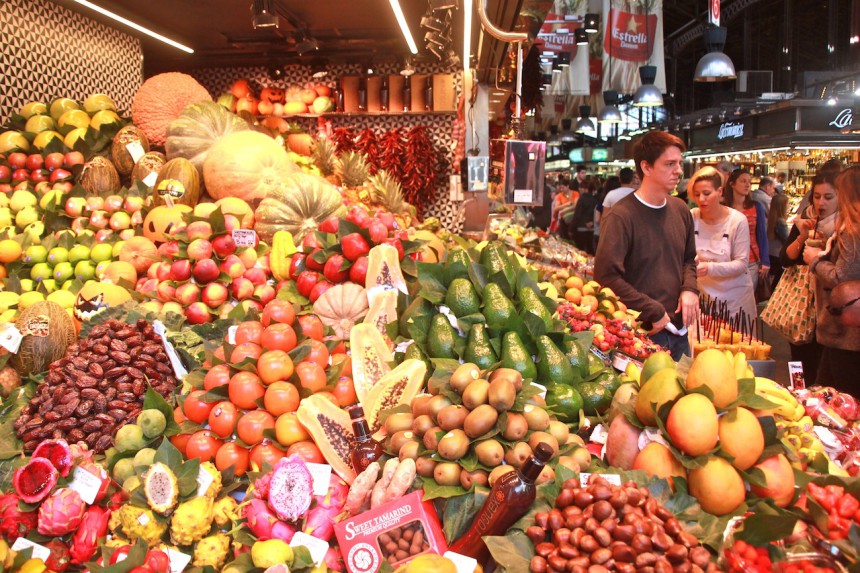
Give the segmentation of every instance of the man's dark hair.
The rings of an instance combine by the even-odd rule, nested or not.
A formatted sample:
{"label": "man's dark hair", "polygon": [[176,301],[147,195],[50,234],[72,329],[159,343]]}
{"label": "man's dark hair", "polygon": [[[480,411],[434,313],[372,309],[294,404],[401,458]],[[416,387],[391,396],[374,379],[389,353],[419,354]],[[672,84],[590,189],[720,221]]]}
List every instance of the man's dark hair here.
{"label": "man's dark hair", "polygon": [[577,165],[576,166],[576,172],[578,173],[581,171],[586,171],[587,169],[585,165],[583,164],[579,164]]}
{"label": "man's dark hair", "polygon": [[625,186],[629,185],[633,182],[634,176],[634,170],[628,167],[620,169],[618,176],[621,184]]}
{"label": "man's dark hair", "polygon": [[769,177],[762,177],[760,180],[759,185],[759,189],[760,189],[774,183],[774,180]]}
{"label": "man's dark hair", "polygon": [[645,177],[641,165],[643,161],[653,166],[656,161],[665,151],[669,147],[677,147],[682,153],[686,151],[685,145],[681,139],[674,135],[661,131],[654,130],[647,133],[634,145],[633,151],[633,155],[636,171],[641,179]]}

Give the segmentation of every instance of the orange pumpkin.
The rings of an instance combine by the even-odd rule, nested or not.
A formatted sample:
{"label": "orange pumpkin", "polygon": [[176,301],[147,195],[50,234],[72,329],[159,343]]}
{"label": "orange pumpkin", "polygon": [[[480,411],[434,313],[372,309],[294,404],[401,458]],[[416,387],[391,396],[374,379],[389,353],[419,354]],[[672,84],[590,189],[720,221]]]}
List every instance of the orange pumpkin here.
{"label": "orange pumpkin", "polygon": [[174,207],[160,206],[153,208],[147,215],[144,221],[143,230],[144,236],[154,242],[164,242],[169,240],[169,233],[178,226],[184,224],[183,217],[192,211],[192,207],[185,205],[175,205]]}
{"label": "orange pumpkin", "polygon": [[261,91],[260,98],[261,101],[267,101],[273,103],[284,103],[285,99],[285,93],[284,89],[280,88],[270,87],[266,87]]}

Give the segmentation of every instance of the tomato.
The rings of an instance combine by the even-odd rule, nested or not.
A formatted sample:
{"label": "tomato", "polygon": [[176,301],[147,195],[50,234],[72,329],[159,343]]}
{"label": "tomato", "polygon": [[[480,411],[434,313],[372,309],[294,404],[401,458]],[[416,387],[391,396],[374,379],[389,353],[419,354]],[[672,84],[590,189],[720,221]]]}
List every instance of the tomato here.
{"label": "tomato", "polygon": [[336,254],[332,254],[326,262],[323,269],[323,274],[327,280],[333,283],[341,283],[348,279],[349,273],[349,267],[343,268],[346,261],[342,255]]}
{"label": "tomato", "polygon": [[217,348],[214,352],[214,357],[218,359],[222,362],[226,362],[225,350],[223,346]]}
{"label": "tomato", "polygon": [[317,301],[326,291],[334,286],[333,284],[327,281],[319,281],[313,288],[310,293],[309,298],[312,303]]}
{"label": "tomato", "polygon": [[238,364],[247,358],[258,359],[262,351],[260,345],[250,342],[245,342],[235,347],[232,352],[230,358],[230,362],[233,364]]}
{"label": "tomato", "polygon": [[352,376],[352,367],[351,358],[349,355],[335,351],[331,353],[332,363],[332,367],[337,367],[340,363],[344,363],[340,373],[343,376]]}
{"label": "tomato", "polygon": [[253,447],[250,452],[250,457],[251,467],[256,471],[263,470],[267,465],[269,470],[275,466],[279,460],[285,457],[286,453],[266,439],[264,442]]}
{"label": "tomato", "polygon": [[187,457],[186,454],[187,444],[193,434],[177,434],[169,438],[171,443],[183,456]]}
{"label": "tomato", "polygon": [[202,401],[202,396],[206,393],[205,390],[194,390],[185,399],[183,405],[183,410],[186,417],[193,422],[197,424],[203,424],[207,419],[211,410],[213,409],[215,403],[207,403]]}
{"label": "tomato", "polygon": [[262,323],[258,321],[244,321],[239,324],[235,333],[235,344],[240,345],[246,342],[249,342],[260,345],[260,338],[264,327]]}
{"label": "tomato", "polygon": [[146,555],[146,566],[156,573],[167,573],[169,570],[169,558],[167,554],[160,550],[149,550]]}
{"label": "tomato", "polygon": [[357,259],[350,268],[349,273],[350,280],[360,285],[364,285],[366,282],[366,276],[369,264],[369,259],[365,255]]}
{"label": "tomato", "polygon": [[332,392],[337,400],[339,407],[345,407],[357,403],[357,397],[354,386],[353,380],[348,376],[341,376],[336,383]]}
{"label": "tomato", "polygon": [[220,386],[227,385],[232,374],[230,366],[226,364],[218,364],[220,365],[213,366],[206,374],[204,378],[204,387],[207,391]]}
{"label": "tomato", "polygon": [[293,372],[293,363],[288,353],[282,350],[272,350],[262,353],[257,362],[257,372],[264,384],[270,384],[275,382],[288,380]]}
{"label": "tomato", "polygon": [[273,382],[266,390],[264,398],[264,406],[265,410],[276,417],[287,412],[296,412],[301,399],[298,389],[292,383],[286,382]]}
{"label": "tomato", "polygon": [[238,409],[232,402],[226,400],[217,404],[209,414],[208,421],[211,430],[216,434],[222,438],[227,438],[231,436],[235,430],[237,421],[240,415]]}
{"label": "tomato", "polygon": [[249,450],[232,442],[228,442],[221,446],[216,454],[215,461],[216,468],[221,472],[233,466],[235,476],[242,476],[247,472],[249,464]]}
{"label": "tomato", "polygon": [[277,441],[283,446],[289,446],[297,442],[310,440],[311,436],[299,421],[297,416],[293,411],[280,415],[277,419],[275,427]]}
{"label": "tomato", "polygon": [[174,410],[174,420],[178,425],[187,420],[187,418],[182,410],[182,407],[178,406]]}
{"label": "tomato", "polygon": [[295,370],[302,388],[314,393],[321,391],[327,385],[327,377],[324,368],[320,365],[314,362],[303,362],[295,366]]}
{"label": "tomato", "polygon": [[223,445],[223,441],[216,438],[209,430],[202,430],[193,434],[189,440],[186,447],[186,455],[189,459],[198,458],[202,461],[212,461],[219,448]]}
{"label": "tomato", "polygon": [[315,340],[322,341],[324,334],[324,327],[318,316],[311,314],[298,316],[298,320],[302,334],[307,337]]}
{"label": "tomato", "polygon": [[230,380],[228,387],[228,395],[231,402],[241,409],[252,410],[257,408],[256,400],[262,398],[265,393],[265,389],[258,376],[252,372],[242,371],[234,375]]}
{"label": "tomato", "polygon": [[275,419],[271,414],[264,410],[255,410],[245,414],[239,418],[237,425],[237,434],[240,440],[245,443],[251,445],[255,445],[261,443],[264,438],[263,432],[268,429],[274,429],[275,425]]}
{"label": "tomato", "polygon": [[314,248],[310,252],[305,259],[305,266],[309,269],[313,271],[324,271],[324,262],[322,263],[318,262],[316,259],[322,255],[317,254],[322,252],[322,248]]}
{"label": "tomato", "polygon": [[296,289],[301,296],[309,297],[313,288],[320,279],[320,274],[311,270],[306,270],[301,272],[296,280]]}
{"label": "tomato", "polygon": [[303,253],[297,253],[292,256],[291,261],[288,272],[289,276],[293,281],[297,280],[300,273],[305,270],[305,266],[304,262],[307,255]]}
{"label": "tomato", "polygon": [[297,336],[293,327],[285,323],[275,323],[265,328],[262,334],[261,341],[262,347],[266,350],[280,350],[288,352],[297,346]]}
{"label": "tomato", "polygon": [[287,456],[295,454],[301,457],[307,463],[325,463],[325,459],[318,447],[313,441],[303,441],[292,444],[287,451]]}
{"label": "tomato", "polygon": [[261,321],[264,327],[268,327],[271,323],[283,323],[291,325],[294,323],[296,314],[294,308],[290,302],[278,299],[274,299],[265,306],[262,314]]}
{"label": "tomato", "polygon": [[311,348],[310,352],[303,362],[313,362],[325,368],[329,365],[329,351],[325,344],[317,340],[312,339],[309,343]]}

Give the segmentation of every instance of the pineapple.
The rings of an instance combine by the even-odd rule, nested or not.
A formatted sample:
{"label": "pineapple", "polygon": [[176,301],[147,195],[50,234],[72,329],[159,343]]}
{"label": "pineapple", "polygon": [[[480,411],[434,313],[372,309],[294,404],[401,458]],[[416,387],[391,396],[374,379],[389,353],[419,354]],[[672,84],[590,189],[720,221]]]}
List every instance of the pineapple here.
{"label": "pineapple", "polygon": [[370,184],[373,204],[393,214],[400,228],[408,228],[415,214],[415,208],[404,200],[401,184],[393,177],[384,170],[380,170],[374,175],[370,177]]}
{"label": "pineapple", "polygon": [[341,183],[340,178],[337,174],[339,167],[339,160],[336,154],[336,146],[332,141],[325,137],[321,137],[316,140],[312,153],[313,161],[319,170],[321,175],[330,182],[337,185]]}
{"label": "pineapple", "polygon": [[343,196],[352,204],[363,204],[367,207],[370,207],[371,197],[368,191],[364,186],[368,179],[369,175],[369,166],[364,155],[359,152],[347,152],[340,155],[337,173],[340,177],[343,188]]}

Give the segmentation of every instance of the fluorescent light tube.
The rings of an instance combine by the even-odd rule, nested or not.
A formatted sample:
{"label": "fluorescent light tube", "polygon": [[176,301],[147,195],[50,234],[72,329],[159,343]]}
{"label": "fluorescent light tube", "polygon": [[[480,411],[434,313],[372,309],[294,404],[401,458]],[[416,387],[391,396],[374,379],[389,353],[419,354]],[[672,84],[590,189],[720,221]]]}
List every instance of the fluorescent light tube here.
{"label": "fluorescent light tube", "polygon": [[472,28],[472,15],[473,9],[472,0],[464,0],[463,4],[464,14],[464,42],[463,59],[464,71],[467,72],[470,70],[471,36]]}
{"label": "fluorescent light tube", "polygon": [[418,50],[400,5],[399,0],[388,0],[391,6],[405,39],[412,54],[417,54]]}
{"label": "fluorescent light tube", "polygon": [[74,0],[78,3],[104,15],[116,21],[126,25],[140,32],[190,54],[194,53],[193,49],[168,38],[151,30],[90,2],[86,0]]}

